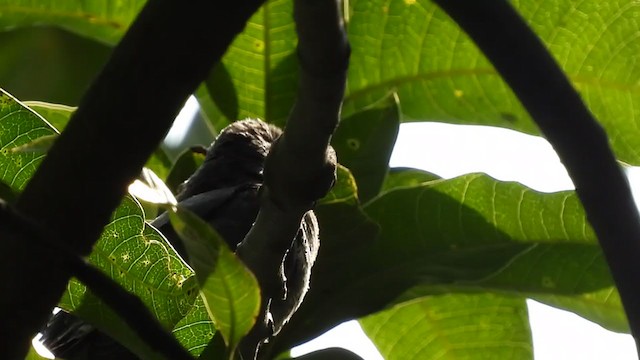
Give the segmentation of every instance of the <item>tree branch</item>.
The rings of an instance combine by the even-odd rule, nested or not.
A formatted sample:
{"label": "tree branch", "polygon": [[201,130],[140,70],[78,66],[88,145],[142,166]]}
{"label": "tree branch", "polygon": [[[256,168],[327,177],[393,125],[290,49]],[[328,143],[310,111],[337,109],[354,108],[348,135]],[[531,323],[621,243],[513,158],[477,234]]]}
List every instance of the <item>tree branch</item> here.
{"label": "tree branch", "polygon": [[528,27],[506,0],[485,2],[456,0],[435,0],[438,4],[467,32],[489,59],[513,90],[559,155],[574,183],[589,220],[597,235],[622,299],[632,332],[637,344],[640,337],[640,289],[637,285],[640,275],[640,267],[636,264],[640,256],[640,218],[630,190],[629,184],[609,147],[607,135],[582,102],[580,97],[540,40]]}
{"label": "tree branch", "polygon": [[[114,209],[125,193],[127,185],[133,180],[167,131],[186,98],[206,75],[211,66],[220,59],[233,38],[243,29],[245,23],[264,0],[250,0],[231,2],[196,0],[187,3],[177,0],[149,0],[125,36],[115,49],[111,58],[84,97],[76,113],[18,200],[16,207],[21,213],[51,231],[54,238],[64,239],[69,248],[81,255],[88,254]],[[58,261],[45,252],[37,251],[15,238],[3,239],[6,247],[0,256],[0,271],[12,278],[2,283],[1,293],[6,294],[0,301],[0,336],[9,347],[3,350],[6,358],[23,358],[27,351],[30,339],[47,319],[69,280],[70,273],[57,267]],[[17,319],[14,309],[25,309]],[[28,258],[29,265],[22,264]]]}
{"label": "tree branch", "polygon": [[[337,0],[295,0],[294,5],[294,15],[298,36],[298,57],[300,65],[300,76],[297,94],[297,99],[282,136],[273,144],[265,163],[265,181],[262,192],[261,207],[254,225],[238,248],[237,253],[258,278],[263,296],[263,311],[266,307],[266,302],[282,292],[279,272],[283,257],[297,233],[304,215],[321,198],[329,191],[335,180],[336,162],[335,153],[329,145],[332,134],[338,123],[343,98],[350,51]],[[269,334],[265,324],[257,323],[243,346],[244,355],[248,357],[247,343],[249,348]]]}

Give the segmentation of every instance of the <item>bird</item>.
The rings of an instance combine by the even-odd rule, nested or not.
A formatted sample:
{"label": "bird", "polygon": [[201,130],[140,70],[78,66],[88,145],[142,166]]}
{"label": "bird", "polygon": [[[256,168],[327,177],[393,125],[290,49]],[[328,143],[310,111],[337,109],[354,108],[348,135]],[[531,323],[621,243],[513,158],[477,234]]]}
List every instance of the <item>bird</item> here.
{"label": "bird", "polygon": [[[260,208],[260,192],[263,185],[263,173],[265,160],[273,143],[282,135],[280,128],[257,119],[247,119],[234,122],[223,129],[207,150],[203,164],[180,186],[176,197],[179,206],[190,210],[215,228],[232,250],[236,249],[253,225]],[[309,285],[311,269],[319,248],[319,236],[318,223],[312,209],[304,215],[300,227],[287,252],[283,256],[281,268],[282,293],[270,301],[270,314],[263,315],[270,320],[273,334],[277,333],[300,305]],[[41,331],[41,342],[57,357],[73,360],[88,359],[139,359],[136,355],[102,332],[70,313],[60,311],[52,316]],[[167,213],[163,213],[150,224],[160,231],[184,260],[188,263],[189,259],[185,246],[171,225]]]}

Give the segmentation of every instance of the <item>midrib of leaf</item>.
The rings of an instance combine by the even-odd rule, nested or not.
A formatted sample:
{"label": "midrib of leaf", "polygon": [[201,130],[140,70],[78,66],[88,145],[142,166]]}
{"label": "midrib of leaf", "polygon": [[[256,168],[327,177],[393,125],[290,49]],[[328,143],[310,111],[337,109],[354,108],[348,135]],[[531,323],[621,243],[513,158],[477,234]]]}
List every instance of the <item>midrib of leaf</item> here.
{"label": "midrib of leaf", "polygon": [[[441,78],[447,78],[486,75],[501,76],[492,68],[477,68],[475,69],[452,69],[444,71],[437,71],[422,73],[414,75],[398,77],[386,80],[354,91],[345,96],[344,101],[346,103],[355,99],[369,95],[369,94],[410,84],[414,82],[425,82]],[[579,75],[571,75],[567,74],[567,76],[574,85],[577,90],[581,90],[581,85],[588,85],[602,89],[610,89],[640,94],[640,82],[633,84],[605,80],[594,77],[590,77]]]}
{"label": "midrib of leaf", "polygon": [[271,112],[271,106],[268,95],[270,90],[271,55],[270,30],[270,13],[271,2],[267,1],[263,6],[263,30],[264,52],[263,70],[264,72],[264,111],[265,120],[269,121],[269,119]]}
{"label": "midrib of leaf", "polygon": [[[140,284],[144,287],[154,290],[154,294],[160,294],[173,297],[179,297],[181,294],[176,294],[162,289],[154,286],[132,275],[131,276],[131,271],[120,266],[115,262],[110,259],[108,254],[97,247],[95,247],[92,254],[99,256],[108,262],[113,269],[119,270],[123,272],[125,278],[129,279],[132,283],[136,283]],[[132,241],[131,238],[122,241]],[[135,263],[136,262],[132,262],[132,268]],[[159,284],[165,283],[164,281]],[[113,274],[117,276],[119,274]]]}

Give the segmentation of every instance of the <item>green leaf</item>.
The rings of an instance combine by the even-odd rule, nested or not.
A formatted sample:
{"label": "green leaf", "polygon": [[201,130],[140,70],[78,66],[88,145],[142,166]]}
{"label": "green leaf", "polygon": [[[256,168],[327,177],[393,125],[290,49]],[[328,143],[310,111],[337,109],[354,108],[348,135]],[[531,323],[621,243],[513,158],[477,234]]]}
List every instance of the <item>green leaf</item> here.
{"label": "green leaf", "polygon": [[473,174],[454,179],[428,182],[414,187],[403,187],[382,194],[367,205],[364,214],[353,204],[335,203],[319,206],[316,211],[322,229],[320,254],[314,269],[311,289],[297,316],[276,341],[278,350],[284,350],[345,320],[370,314],[391,305],[434,294],[496,292],[543,299],[547,295],[557,296],[545,302],[558,305],[614,329],[626,329],[624,313],[619,301],[607,301],[607,297],[588,295],[601,291],[608,293],[613,291],[613,283],[595,237],[587,222],[575,192],[540,193],[516,183],[499,182],[485,175]]}
{"label": "green leaf", "polygon": [[534,359],[526,304],[524,299],[492,294],[445,294],[416,299],[413,301],[396,305],[392,308],[359,320],[363,329],[374,343],[385,359],[512,359]]}
{"label": "green leaf", "polygon": [[573,296],[542,294],[533,294],[529,296],[530,298],[555,307],[576,313],[576,314],[599,324],[605,328],[615,332],[630,333],[627,319],[622,307],[620,296],[615,287],[602,288],[604,289]]}
{"label": "green leaf", "polygon": [[179,186],[191,176],[203,163],[206,155],[206,149],[201,147],[191,147],[191,148],[184,150],[178,157],[171,169],[166,179],[166,184],[174,194],[179,194]]}
{"label": "green leaf", "polygon": [[338,163],[336,174],[336,182],[328,194],[319,201],[319,205],[328,205],[334,203],[357,203],[357,188],[355,180],[348,169]]}
{"label": "green leaf", "polygon": [[179,207],[175,210],[171,210],[169,214],[171,223],[176,231],[183,240],[192,266],[196,274],[200,288],[200,294],[204,297],[206,309],[224,338],[229,351],[233,352],[243,336],[247,334],[256,321],[260,308],[260,291],[257,280],[250,271],[228,247],[224,241],[214,229],[196,215],[185,209]]}
{"label": "green leaf", "polygon": [[189,352],[195,356],[199,355],[204,351],[208,344],[214,336],[216,332],[215,326],[208,313],[202,297],[198,296],[193,306],[184,318],[177,323],[172,331],[174,335],[179,341]]}
{"label": "green leaf", "polygon": [[0,0],[0,13],[4,16],[0,17],[0,30],[7,30],[17,27],[31,26],[36,24],[41,25],[54,25],[107,44],[113,45],[120,39],[144,4],[144,0],[119,1],[113,0],[72,2],[51,0],[40,0],[36,1],[24,0]]}
{"label": "green leaf", "polygon": [[72,115],[77,108],[69,106],[39,101],[25,101],[24,104],[44,118],[51,125],[60,132],[62,132],[68,123]]}
{"label": "green leaf", "polygon": [[422,170],[410,168],[390,168],[383,184],[381,192],[389,191],[401,187],[411,187],[432,181],[442,179],[438,176]]}
{"label": "green leaf", "polygon": [[358,195],[362,202],[366,202],[378,194],[384,181],[387,171],[389,161],[399,128],[399,110],[396,96],[391,96],[375,106],[352,115],[341,121],[332,138],[332,145],[336,151],[340,163],[350,169],[358,185]]}
{"label": "green leaf", "polygon": [[238,119],[251,118],[259,118],[283,127],[294,101],[297,81],[297,60],[295,54],[295,45],[297,41],[292,15],[292,0],[270,0],[250,19],[243,33],[236,38],[223,58],[220,65],[212,70],[203,87],[197,92],[198,101],[202,104],[207,117],[217,131]]}
{"label": "green leaf", "polygon": [[[89,257],[89,261],[142,300],[165,328],[172,329],[191,310],[197,294],[197,283],[192,271],[179,257],[159,232],[144,222],[144,214],[138,202],[126,196],[121,205],[117,208]],[[60,307],[77,315],[95,325],[140,356],[155,356],[153,351],[137,338],[121,320],[83,285],[73,278],[59,304]]]}
{"label": "green leaf", "polygon": [[[445,13],[429,0],[354,0],[348,30],[352,51],[344,112],[349,114],[378,100],[392,92],[397,92],[401,105],[404,121],[420,121],[433,120],[464,124],[479,124],[505,127],[539,135],[539,131],[512,92],[491,65],[471,41]],[[637,135],[637,125],[640,121],[640,115],[634,110],[640,107],[639,87],[636,81],[640,75],[640,64],[628,60],[640,51],[640,38],[636,36],[638,29],[636,18],[640,15],[640,7],[632,0],[614,0],[610,1],[590,0],[582,1],[562,0],[543,2],[532,0],[521,0],[511,2],[549,49],[579,92],[589,108],[609,133],[611,143],[618,158],[625,162],[636,165],[640,164],[640,139]]]}
{"label": "green leaf", "polygon": [[[180,300],[180,296],[171,296],[167,293],[153,294],[153,290],[158,289],[160,276],[154,281],[146,277],[146,282],[140,281],[145,275],[141,270],[137,271],[121,264],[118,258],[111,254],[117,243],[129,240],[127,244],[117,248],[121,252],[131,251],[129,258],[138,260],[141,255],[136,256],[135,252],[144,254],[146,247],[138,244],[144,226],[141,209],[133,200],[129,199],[113,216],[113,222],[107,227],[111,232],[102,236],[90,258],[91,262],[107,273],[120,275],[117,280],[121,283],[128,281],[127,289],[138,288],[136,294],[141,295],[147,306],[156,301],[151,308],[155,315],[163,314],[166,320],[178,321],[180,317],[180,309],[176,300]],[[13,193],[19,193],[24,187],[45,155],[41,153],[13,153],[8,149],[22,145],[47,136],[57,135],[56,131],[44,119],[2,90],[0,94],[0,167],[6,170],[0,174],[0,180],[8,185]],[[66,310],[77,310],[77,314],[94,324],[139,353],[153,356],[154,352],[146,347],[128,328],[124,323],[94,296],[86,291],[85,287],[76,281],[72,279],[59,305]],[[170,259],[151,256],[154,264],[161,265]],[[179,269],[181,262],[177,257],[172,263],[172,267]],[[182,272],[188,275],[190,270],[182,264]],[[164,287],[170,287],[171,282],[167,281]],[[174,301],[169,308],[167,301]],[[123,226],[123,222],[133,226]],[[106,240],[104,236],[112,237]]]}
{"label": "green leaf", "polygon": [[[603,256],[575,192],[540,193],[516,183],[499,182],[485,175],[473,174],[450,180],[432,182],[411,188],[402,188],[387,193],[372,202],[366,209],[369,216],[381,225],[381,240],[368,256],[370,260],[387,269],[396,264],[417,262],[435,253],[440,255],[435,260],[438,265],[456,267],[459,255],[467,251],[475,252],[479,256],[488,256],[496,246],[531,244],[492,274],[475,280],[463,279],[462,264],[457,266],[458,272],[451,280],[458,279],[447,285],[448,291],[468,291],[472,289],[499,290],[532,297],[539,295],[561,295],[567,297],[564,301],[555,300],[563,307],[615,329],[626,329],[623,311],[618,301],[607,301],[608,297],[587,295],[598,291],[613,292],[613,283]],[[420,267],[415,266],[413,270],[420,272]]]}
{"label": "green leaf", "polygon": [[146,165],[144,166],[150,169],[160,177],[160,179],[166,179],[169,175],[170,170],[172,166],[172,162],[165,151],[160,147],[158,147],[147,161]]}
{"label": "green leaf", "polygon": [[[157,231],[144,223],[144,214],[139,204],[132,198],[126,197],[114,213],[89,258],[90,262],[109,275],[125,288],[140,297],[165,327],[171,328],[189,312],[196,296],[196,281],[192,271],[186,266],[173,249]],[[51,126],[37,114],[3,91],[0,94],[0,167],[6,170],[0,174],[0,181],[8,185],[12,193],[19,193],[33,174],[45,154],[13,153],[8,150],[42,137],[58,134]],[[76,280],[72,278],[58,306],[68,311],[72,311],[104,331],[137,353],[153,358],[156,353],[147,347],[113,312]],[[65,108],[60,108],[62,115],[70,112]],[[43,106],[38,109],[44,108],[56,109],[55,107]]]}
{"label": "green leaf", "polygon": [[47,122],[34,112],[19,102],[5,91],[0,89],[0,166],[3,170],[0,174],[0,180],[10,187],[13,192],[18,193],[23,189],[44,157],[43,153],[14,153],[10,151],[11,148],[23,145],[45,136],[56,135],[57,133]]}

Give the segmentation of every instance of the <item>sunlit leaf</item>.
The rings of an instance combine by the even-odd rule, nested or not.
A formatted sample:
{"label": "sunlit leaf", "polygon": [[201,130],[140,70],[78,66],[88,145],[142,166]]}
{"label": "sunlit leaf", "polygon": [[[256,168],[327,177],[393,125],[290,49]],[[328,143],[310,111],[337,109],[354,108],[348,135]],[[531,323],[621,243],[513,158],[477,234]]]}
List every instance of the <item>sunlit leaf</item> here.
{"label": "sunlit leaf", "polygon": [[[177,255],[171,246],[156,230],[145,224],[142,208],[133,198],[126,197],[114,213],[88,259],[91,263],[110,276],[126,289],[138,296],[165,327],[171,328],[186,315],[191,308],[197,294],[197,284],[192,272]],[[13,153],[9,149],[46,136],[56,135],[56,131],[42,118],[3,91],[0,96],[0,168],[4,169],[0,176],[0,180],[8,185],[14,193],[20,192],[33,173],[45,154],[41,153]],[[147,347],[113,312],[76,280],[72,278],[58,306],[72,312],[95,325],[137,353],[152,357],[156,353]]]}
{"label": "sunlit leaf", "polygon": [[[126,197],[114,213],[89,258],[90,262],[107,274],[126,289],[138,296],[158,319],[164,327],[171,329],[190,311],[197,295],[197,283],[192,271],[178,256],[175,251],[157,231],[144,222],[144,214],[139,204],[132,197]],[[76,280],[72,279],[59,304],[61,308],[71,311],[92,323],[138,354],[148,354],[150,350],[135,336],[113,312]]]}
{"label": "sunlit leaf", "polygon": [[297,77],[297,60],[295,54],[295,46],[297,41],[292,15],[293,8],[291,0],[270,0],[249,20],[243,33],[236,38],[223,58],[221,64],[215,67],[204,84],[196,94],[209,120],[218,131],[237,119],[252,118],[259,118],[280,126],[284,124],[294,101]]}
{"label": "sunlit leaf", "polygon": [[200,285],[200,293],[203,297],[206,308],[217,328],[222,334],[229,349],[234,350],[242,337],[248,333],[257,319],[260,307],[260,291],[257,280],[247,267],[235,255],[218,233],[199,217],[185,209],[179,207],[169,212],[172,225],[184,242],[190,261]]}
{"label": "sunlit leaf", "polygon": [[60,132],[64,130],[69,121],[70,117],[77,108],[69,106],[39,101],[25,101],[24,104],[47,120],[47,122]]}
{"label": "sunlit leaf", "polygon": [[198,355],[202,353],[215,334],[216,330],[213,322],[210,318],[203,300],[201,296],[198,296],[193,306],[184,318],[177,323],[172,331],[174,335],[187,350],[194,355]]}
{"label": "sunlit leaf", "polygon": [[0,180],[6,184],[15,192],[20,192],[24,187],[44,157],[44,153],[14,153],[9,149],[29,143],[39,138],[46,136],[56,135],[57,133],[47,122],[34,112],[20,103],[10,95],[0,89],[0,162],[2,170],[0,174]]}
{"label": "sunlit leaf", "polygon": [[385,359],[494,359],[533,359],[533,350],[525,299],[492,294],[447,294],[422,298],[396,305],[392,308],[360,320],[363,329],[374,343]]}
{"label": "sunlit leaf", "polygon": [[407,168],[390,168],[383,184],[381,192],[392,190],[399,187],[415,186],[423,183],[440,179],[440,177],[431,173],[417,169]]}
{"label": "sunlit leaf", "polygon": [[[429,0],[354,0],[348,29],[352,52],[344,112],[350,113],[386,96],[391,92],[398,92],[404,121],[426,121],[433,120],[463,124],[483,124],[510,128],[533,134],[540,134],[537,128],[514,95],[500,76],[472,42],[445,13]],[[595,116],[607,130],[614,150],[619,159],[635,165],[640,164],[640,138],[636,132],[640,117],[636,110],[640,105],[638,79],[640,75],[640,64],[631,60],[640,50],[640,39],[637,35],[637,18],[640,14],[640,4],[632,0],[589,0],[583,1],[567,0],[543,2],[532,0],[510,1],[552,53]]]}

